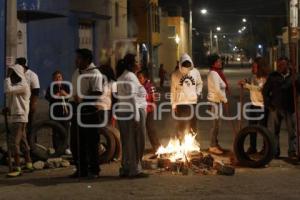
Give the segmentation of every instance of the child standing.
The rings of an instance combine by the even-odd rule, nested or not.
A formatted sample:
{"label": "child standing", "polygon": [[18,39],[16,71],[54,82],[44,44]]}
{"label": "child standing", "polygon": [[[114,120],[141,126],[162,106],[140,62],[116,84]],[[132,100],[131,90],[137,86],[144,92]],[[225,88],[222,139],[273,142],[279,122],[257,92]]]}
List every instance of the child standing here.
{"label": "child standing", "polygon": [[26,126],[28,122],[29,107],[30,101],[30,90],[29,86],[26,81],[24,69],[21,65],[16,65],[9,68],[4,84],[5,92],[9,99],[8,104],[8,108],[5,109],[10,110],[12,126],[12,135],[10,144],[12,144],[12,148],[16,167],[12,172],[8,173],[8,177],[16,177],[22,175],[21,168],[20,157],[21,149],[20,147],[22,142],[25,151],[24,153],[26,164],[26,168],[30,170],[34,170],[33,169],[32,163],[30,155],[30,147],[27,140],[26,131]]}
{"label": "child standing", "polygon": [[[49,103],[49,107],[50,107],[55,103],[60,103],[60,105],[55,105],[50,113],[50,119],[54,120],[60,123],[66,130],[68,134],[67,135],[67,144],[63,144],[62,138],[60,138],[58,134],[54,132],[53,135],[53,146],[56,152],[60,150],[66,152],[64,153],[70,156],[71,152],[69,148],[69,126],[70,124],[68,120],[55,120],[55,118],[61,118],[66,117],[69,115],[69,111],[67,105],[66,107],[66,103],[68,100],[66,97],[70,94],[70,89],[68,85],[62,83],[63,79],[63,74],[59,71],[55,71],[52,75],[52,79],[53,83],[52,88],[53,95],[51,95],[51,90],[50,85],[48,88],[45,97],[48,101]],[[58,149],[62,147],[65,149]]]}
{"label": "child standing", "polygon": [[154,112],[156,108],[155,103],[155,94],[156,90],[155,88],[149,79],[146,72],[144,71],[139,71],[137,74],[138,78],[140,82],[144,87],[145,88],[147,93],[146,98],[147,102],[147,106],[146,113],[147,111],[146,122],[146,127],[148,136],[152,147],[154,152],[159,148],[160,144],[159,140],[157,136],[157,133],[154,126]]}

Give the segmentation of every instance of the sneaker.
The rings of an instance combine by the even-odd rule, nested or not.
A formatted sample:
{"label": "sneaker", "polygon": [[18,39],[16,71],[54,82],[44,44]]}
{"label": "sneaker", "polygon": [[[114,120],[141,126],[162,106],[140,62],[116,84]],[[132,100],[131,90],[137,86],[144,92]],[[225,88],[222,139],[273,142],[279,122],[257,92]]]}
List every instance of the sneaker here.
{"label": "sneaker", "polygon": [[30,172],[33,172],[34,170],[33,164],[30,162],[28,163],[26,163],[25,169]]}
{"label": "sneaker", "polygon": [[216,155],[220,155],[224,153],[219,147],[209,147],[208,151],[211,153]]}
{"label": "sneaker", "polygon": [[7,174],[7,177],[12,178],[18,177],[22,175],[21,167],[17,167],[15,170]]}
{"label": "sneaker", "polygon": [[70,149],[66,149],[65,151],[65,155],[72,155],[72,153]]}

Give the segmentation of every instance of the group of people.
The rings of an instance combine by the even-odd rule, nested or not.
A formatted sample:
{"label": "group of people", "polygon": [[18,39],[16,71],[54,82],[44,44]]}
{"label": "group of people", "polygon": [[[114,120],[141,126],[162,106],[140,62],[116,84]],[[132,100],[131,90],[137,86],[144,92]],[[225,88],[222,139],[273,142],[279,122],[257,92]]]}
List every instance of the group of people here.
{"label": "group of people", "polygon": [[[295,77],[295,82],[296,90],[294,94],[292,71],[288,58],[284,57],[280,57],[277,61],[277,69],[271,73],[264,58],[259,57],[254,60],[252,67],[252,76],[248,79],[242,80],[239,82],[240,86],[250,91],[251,104],[250,108],[253,112],[250,111],[249,116],[252,117],[256,117],[260,115],[265,116],[259,120],[249,120],[249,125],[260,125],[268,128],[275,137],[275,145],[274,154],[275,158],[279,158],[281,154],[280,147],[280,132],[282,123],[284,120],[288,135],[288,157],[293,158],[297,157],[296,148],[297,140],[295,122],[296,121],[295,112],[294,95],[298,95],[299,83],[299,78],[297,74]],[[250,136],[250,146],[247,152],[250,154],[257,153],[257,148],[256,135],[255,133]],[[260,153],[264,153],[264,145],[263,147]],[[262,112],[257,112],[258,109]]]}
{"label": "group of people", "polygon": [[[63,74],[59,71],[55,71],[52,76],[53,81],[47,90],[45,98],[50,102],[50,118],[60,122],[70,133],[70,143],[65,148],[68,153],[72,153],[76,169],[75,173],[70,176],[74,178],[83,177],[98,178],[100,172],[99,153],[99,132],[105,131],[104,127],[110,125],[112,120],[116,119],[120,132],[122,148],[122,159],[119,173],[120,177],[133,178],[140,178],[149,176],[142,169],[142,159],[145,147],[145,136],[148,135],[154,152],[159,148],[160,142],[155,129],[154,122],[156,94],[155,88],[150,80],[146,69],[141,69],[134,54],[128,54],[122,59],[118,61],[114,71],[110,65],[104,65],[97,67],[93,62],[93,53],[87,49],[77,49],[76,54],[76,69],[72,76],[72,83],[68,84],[63,81]],[[279,136],[281,121],[285,120],[289,134],[289,150],[288,154],[292,157],[296,155],[296,141],[294,117],[293,96],[291,73],[287,59],[283,57],[277,61],[277,71],[269,73],[268,67],[263,58],[256,58],[252,66],[252,77],[238,82],[240,86],[249,90],[252,104],[250,110],[262,109],[262,113],[252,112],[248,115],[255,116],[261,114],[265,117],[261,120],[249,121],[250,124],[258,124],[268,127],[276,137],[276,157],[280,156]],[[5,80],[5,93],[11,97],[10,103],[10,113],[12,117],[14,138],[12,144],[16,167],[14,171],[9,173],[8,176],[15,177],[21,175],[20,158],[20,144],[24,143],[25,149],[26,168],[33,169],[30,157],[30,148],[27,141],[26,132],[26,127],[35,104],[39,86],[36,74],[27,75],[29,70],[26,66],[26,60],[22,59],[17,60],[16,65],[10,67]],[[171,102],[172,110],[178,118],[177,123],[177,137],[181,140],[186,132],[197,132],[196,107],[202,96],[203,82],[199,70],[195,68],[191,57],[187,54],[183,54],[176,69],[171,76]],[[221,154],[225,151],[219,144],[218,137],[219,133],[222,109],[227,107],[229,90],[229,85],[223,71],[221,58],[217,55],[212,55],[209,60],[211,65],[207,79],[208,90],[207,101],[217,106],[211,106],[210,111],[215,115],[210,133],[211,137],[210,152],[216,154]],[[256,135],[252,134],[248,153],[257,153]],[[60,146],[61,139],[54,132],[53,137],[54,149]],[[71,120],[67,120],[69,114],[73,114]],[[162,68],[161,76],[166,75]],[[268,117],[271,124],[267,125]]]}

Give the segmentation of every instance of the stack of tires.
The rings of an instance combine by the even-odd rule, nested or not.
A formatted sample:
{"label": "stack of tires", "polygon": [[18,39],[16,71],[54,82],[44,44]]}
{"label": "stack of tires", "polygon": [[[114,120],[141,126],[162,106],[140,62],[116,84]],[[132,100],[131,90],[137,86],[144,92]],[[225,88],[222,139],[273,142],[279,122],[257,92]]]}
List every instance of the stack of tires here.
{"label": "stack of tires", "polygon": [[[59,157],[63,155],[68,144],[68,134],[66,129],[60,124],[54,121],[50,120],[46,120],[44,121],[40,121],[34,124],[30,135],[29,142],[33,159],[36,160],[47,161],[51,157]],[[108,163],[108,162],[120,159],[121,155],[120,132],[115,128],[110,126],[99,130],[100,138],[100,144],[99,142],[100,147],[99,149],[100,163]],[[55,154],[51,154],[48,149],[50,148],[45,146],[41,144],[37,143],[37,138],[43,137],[44,132],[40,131],[46,128],[56,132],[61,141],[56,150],[55,149]]]}

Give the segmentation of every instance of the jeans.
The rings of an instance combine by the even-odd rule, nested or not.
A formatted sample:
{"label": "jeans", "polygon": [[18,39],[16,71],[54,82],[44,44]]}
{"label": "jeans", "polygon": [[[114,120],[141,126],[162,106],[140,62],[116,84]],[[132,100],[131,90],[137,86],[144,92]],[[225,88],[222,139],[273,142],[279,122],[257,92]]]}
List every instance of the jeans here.
{"label": "jeans", "polygon": [[220,145],[219,144],[218,138],[220,126],[221,126],[221,122],[220,115],[222,111],[222,104],[218,103],[212,103],[216,105],[215,106],[211,106],[210,111],[213,114],[214,118],[211,130],[210,131],[211,138],[211,142],[210,146],[212,147],[216,147]]}
{"label": "jeans", "polygon": [[275,155],[278,156],[280,155],[280,132],[282,120],[286,121],[285,122],[288,133],[288,144],[289,148],[288,149],[288,153],[292,153],[296,152],[296,137],[295,120],[295,115],[289,112],[276,109],[270,112],[271,122],[270,127],[270,131],[274,134],[275,138]]}
{"label": "jeans", "polygon": [[154,123],[154,112],[151,112],[147,113],[146,121],[146,125],[147,133],[149,139],[152,147],[155,152],[159,147],[160,145],[160,142],[157,135],[157,132],[154,126],[155,126]]}
{"label": "jeans", "polygon": [[[250,108],[251,112],[250,110],[247,114],[248,117],[254,118],[258,118],[262,115],[264,115],[264,117],[260,120],[248,120],[248,124],[249,126],[260,125],[266,127],[267,127],[268,118],[269,112],[267,109],[263,109],[265,110],[261,112],[253,112],[253,110],[257,110],[262,109],[261,107],[253,105],[251,105]],[[257,147],[257,133],[251,133],[250,138],[250,148],[252,149],[256,149]]]}
{"label": "jeans", "polygon": [[185,132],[186,131],[190,132],[191,128],[193,131],[193,132],[197,133],[197,127],[196,108],[196,104],[194,105],[177,105],[176,110],[176,117],[181,118],[177,120],[177,125],[178,135],[179,139],[183,139]]}
{"label": "jeans", "polygon": [[119,118],[118,123],[120,131],[121,140],[122,146],[122,159],[121,163],[120,174],[123,175],[134,176],[141,172],[141,163],[144,151],[145,145],[145,138],[146,128],[145,123],[146,117],[146,113],[144,109],[139,109],[140,115],[140,122],[135,122],[133,118],[127,119],[129,120],[125,120],[119,119],[131,116],[134,113],[126,112],[116,113]]}
{"label": "jeans", "polygon": [[[87,175],[89,171],[93,174],[99,174],[100,170],[99,163],[99,150],[100,136],[99,132],[104,130],[101,128],[92,128],[82,127],[79,125],[77,125],[77,118],[75,114],[72,120],[71,133],[72,133],[71,138],[71,149],[73,157],[77,170],[80,169],[81,175]],[[81,119],[84,124],[95,125],[102,123],[104,111],[98,110],[93,106],[85,106],[81,111],[80,116],[81,114]]]}

